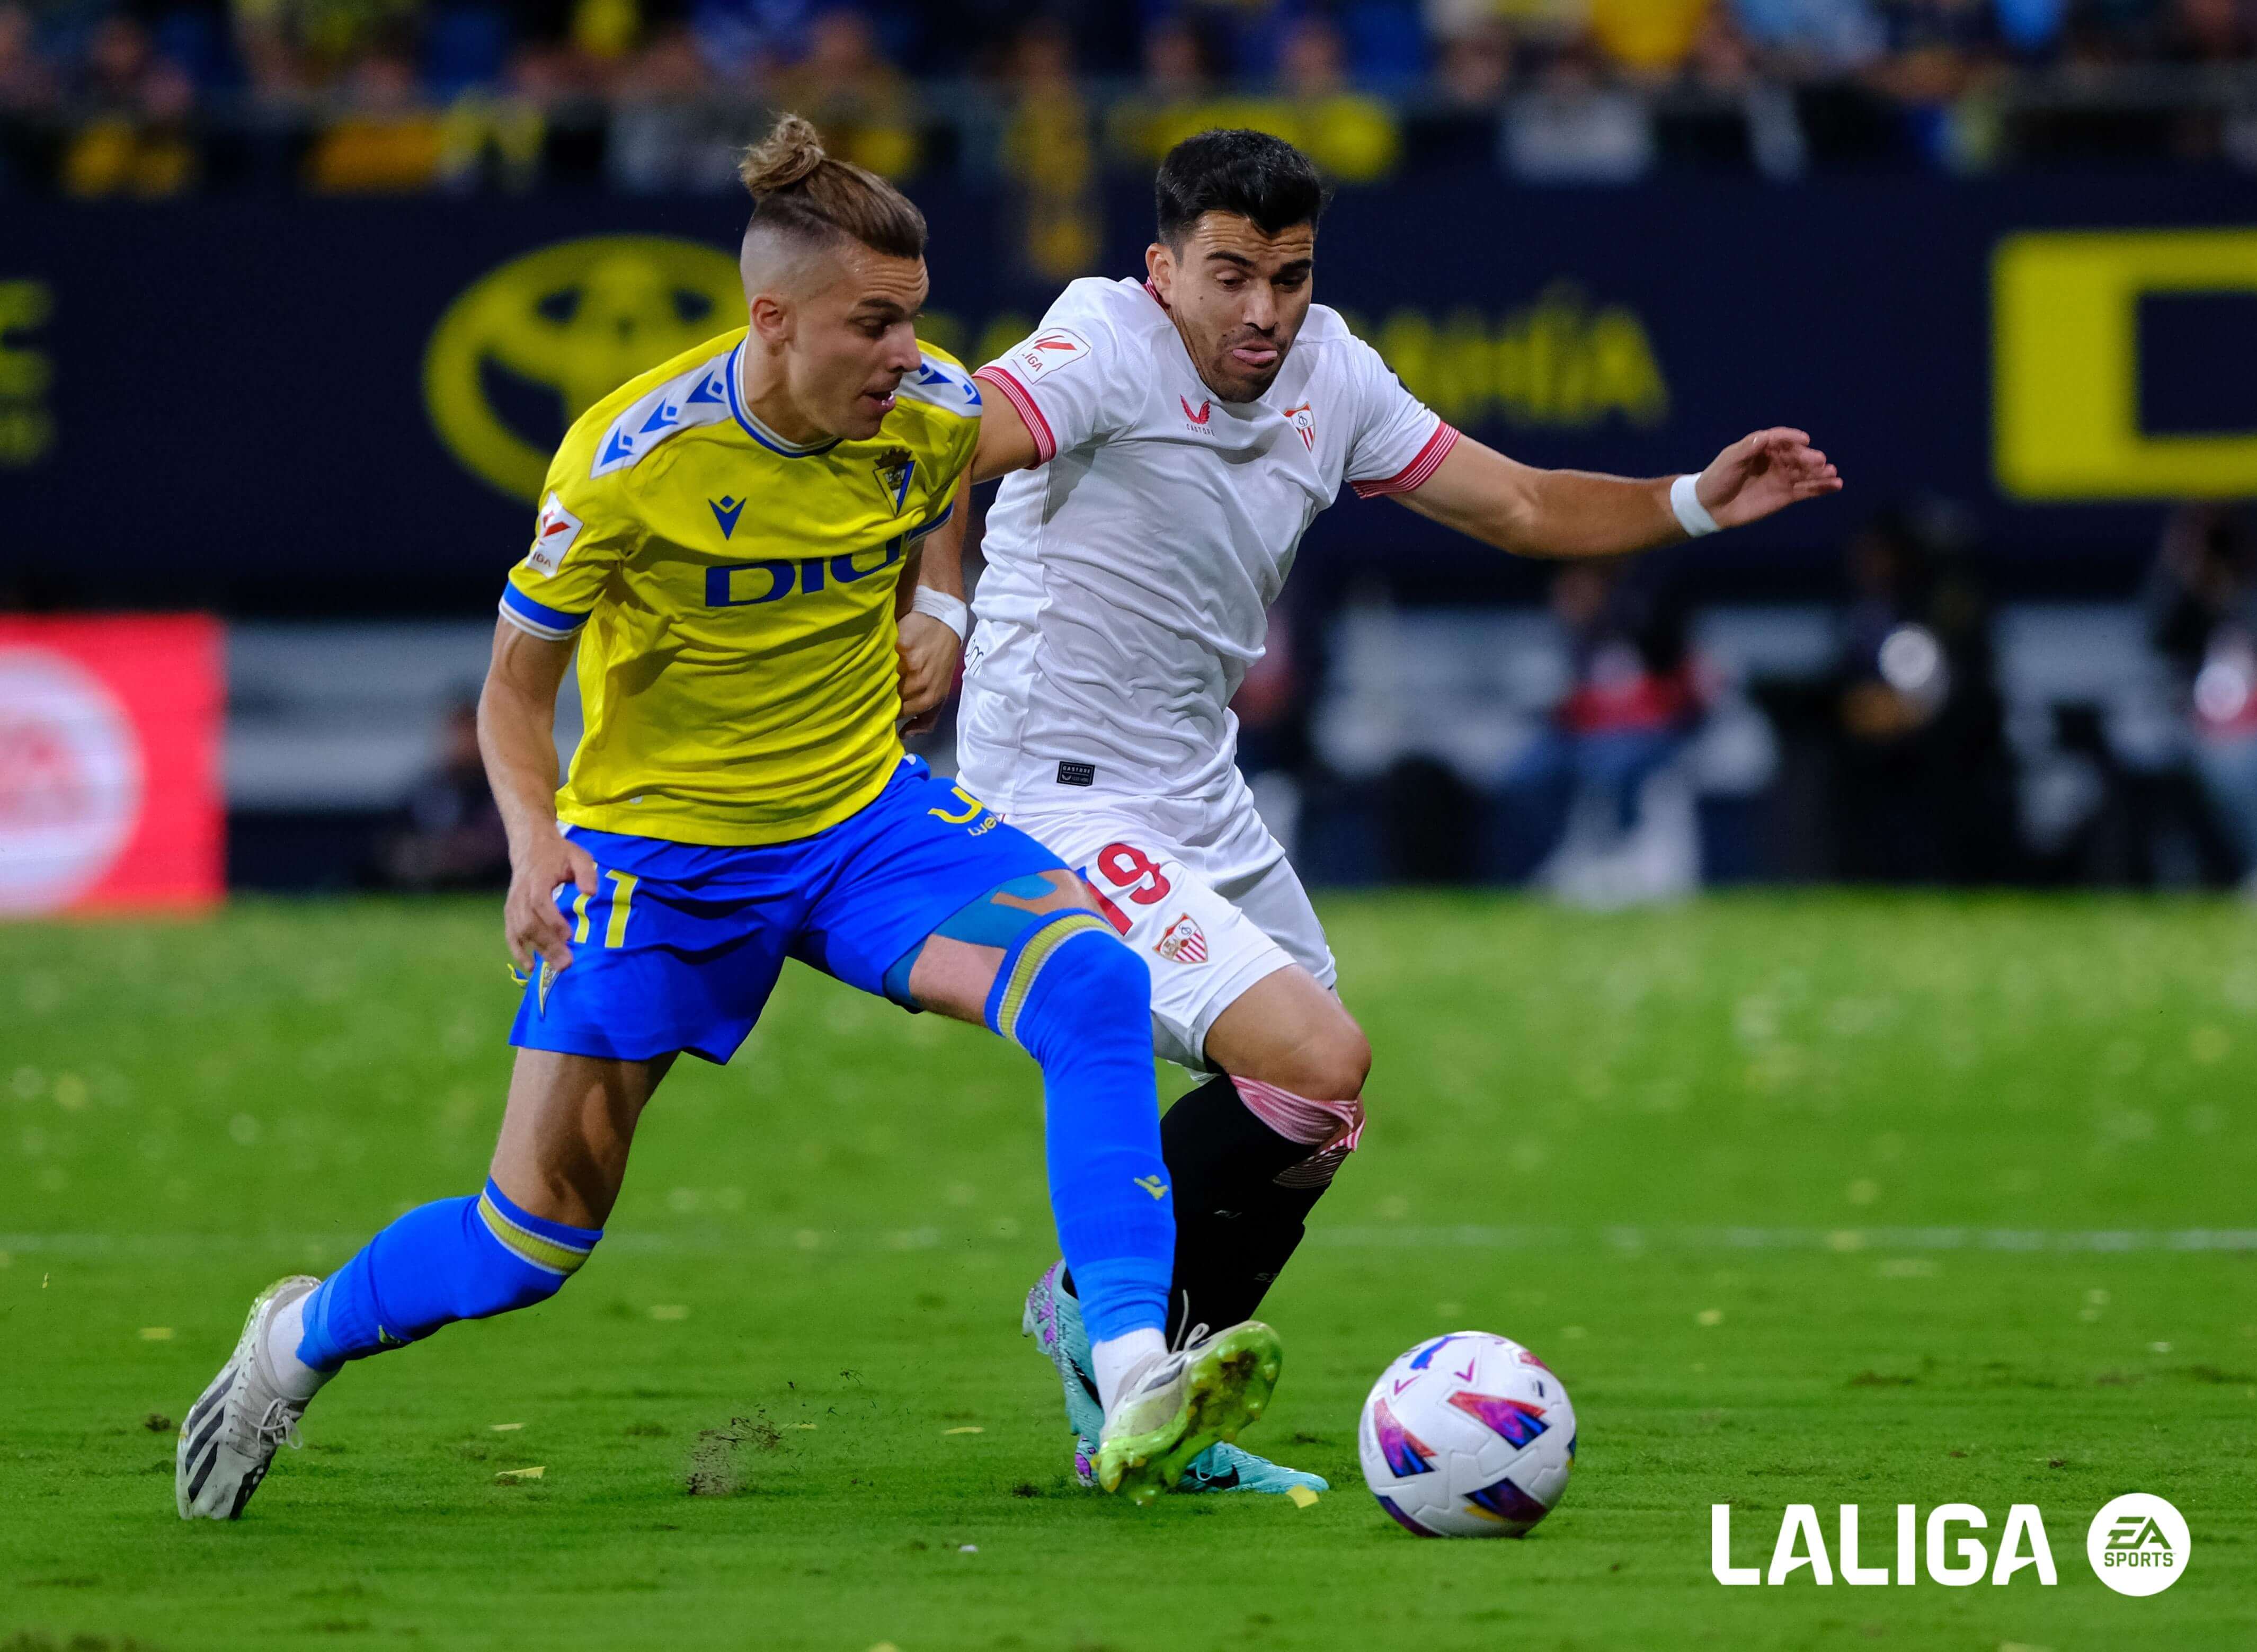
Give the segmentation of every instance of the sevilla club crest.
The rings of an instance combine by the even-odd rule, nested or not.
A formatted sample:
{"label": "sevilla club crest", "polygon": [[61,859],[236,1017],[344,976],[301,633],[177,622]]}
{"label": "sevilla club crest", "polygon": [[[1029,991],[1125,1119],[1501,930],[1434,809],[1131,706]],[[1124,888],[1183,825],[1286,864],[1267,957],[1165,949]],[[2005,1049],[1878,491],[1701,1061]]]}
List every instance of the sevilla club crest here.
{"label": "sevilla club crest", "polygon": [[1206,939],[1200,926],[1192,915],[1185,912],[1170,925],[1155,945],[1156,953],[1169,962],[1194,966],[1206,961],[1208,956]]}

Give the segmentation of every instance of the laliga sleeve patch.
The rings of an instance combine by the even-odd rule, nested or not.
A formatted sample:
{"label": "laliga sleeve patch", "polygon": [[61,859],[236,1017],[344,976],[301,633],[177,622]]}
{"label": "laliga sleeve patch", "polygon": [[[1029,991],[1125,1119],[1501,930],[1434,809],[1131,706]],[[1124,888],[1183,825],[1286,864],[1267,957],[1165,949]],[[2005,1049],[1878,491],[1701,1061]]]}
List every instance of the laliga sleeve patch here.
{"label": "laliga sleeve patch", "polygon": [[1079,334],[1066,328],[1050,328],[1037,333],[1003,358],[1004,364],[1024,382],[1031,383],[1049,373],[1087,358],[1091,353],[1091,344]]}
{"label": "laliga sleeve patch", "polygon": [[537,520],[535,537],[525,564],[546,577],[555,573],[584,526],[583,521],[562,506],[556,493],[549,493]]}

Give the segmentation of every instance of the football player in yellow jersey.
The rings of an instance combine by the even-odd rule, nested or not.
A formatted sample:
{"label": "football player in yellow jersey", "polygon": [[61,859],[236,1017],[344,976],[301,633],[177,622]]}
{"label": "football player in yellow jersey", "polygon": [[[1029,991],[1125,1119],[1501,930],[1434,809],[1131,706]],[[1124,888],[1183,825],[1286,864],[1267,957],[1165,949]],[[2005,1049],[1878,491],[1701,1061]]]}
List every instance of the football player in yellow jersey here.
{"label": "football player in yellow jersey", "polygon": [[[926,294],[922,215],[881,179],[824,154],[811,126],[786,116],[742,167],[755,206],[740,257],[750,323],[625,385],[576,422],[550,472],[531,551],[508,578],[481,712],[482,746],[513,847],[505,932],[528,984],[511,1038],[520,1053],[484,1192],[420,1207],[393,1223],[328,1280],[285,1279],[257,1298],[232,1358],[185,1417],[176,1456],[176,1502],[182,1518],[237,1517],[317,1389],[347,1361],[549,1297],[589,1258],[619,1189],[638,1116],[681,1052],[725,1062],[752,1027],[788,956],[903,1005],[983,1023],[1026,1048],[1043,1067],[1050,1193],[1062,1245],[1079,1287],[1106,1411],[1100,1481],[1145,1501],[1264,1407],[1281,1362],[1274,1334],[1249,1321],[1170,1351],[1163,1336],[1175,1223],[1159,1138],[1147,975],[1057,857],[901,750],[897,618],[916,540],[945,521],[976,443],[980,395],[958,364],[918,344],[913,320]],[[552,747],[555,696],[576,651],[587,729],[561,791]]]}

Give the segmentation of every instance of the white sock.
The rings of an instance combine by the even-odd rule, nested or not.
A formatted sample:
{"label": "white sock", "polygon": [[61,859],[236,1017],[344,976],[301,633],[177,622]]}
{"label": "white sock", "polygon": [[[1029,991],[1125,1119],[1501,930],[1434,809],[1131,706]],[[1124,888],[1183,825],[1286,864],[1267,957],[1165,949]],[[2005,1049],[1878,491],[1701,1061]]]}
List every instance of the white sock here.
{"label": "white sock", "polygon": [[303,1308],[312,1294],[308,1292],[278,1309],[270,1318],[263,1350],[275,1387],[287,1397],[300,1400],[309,1400],[333,1374],[308,1366],[298,1358],[296,1351],[303,1336]]}
{"label": "white sock", "polygon": [[1091,1352],[1102,1408],[1110,1418],[1121,1390],[1130,1375],[1147,1360],[1166,1353],[1166,1342],[1159,1329],[1143,1329],[1093,1344]]}

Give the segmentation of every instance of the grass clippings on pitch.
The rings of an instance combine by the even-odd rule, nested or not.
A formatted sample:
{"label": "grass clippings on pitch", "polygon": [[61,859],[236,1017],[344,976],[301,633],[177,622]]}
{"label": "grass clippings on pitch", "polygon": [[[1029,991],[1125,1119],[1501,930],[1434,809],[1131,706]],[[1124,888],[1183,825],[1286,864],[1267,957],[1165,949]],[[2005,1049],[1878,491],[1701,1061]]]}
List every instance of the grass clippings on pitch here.
{"label": "grass clippings on pitch", "polygon": [[[900,1012],[795,969],[752,1044],[726,1071],[686,1062],[654,1103],[609,1237],[557,1301],[345,1372],[238,1525],[183,1527],[173,1515],[166,1431],[227,1352],[250,1295],[280,1273],[331,1268],[400,1209],[479,1185],[507,1068],[508,988],[488,903],[247,904],[206,923],[16,926],[0,936],[0,1649],[214,1652],[360,1643],[448,1648],[1714,1648],[2224,1652],[2257,1641],[2257,927],[2223,903],[1769,895],[1596,919],[1511,900],[1411,896],[1329,903],[1346,994],[1374,1035],[1373,1126],[1268,1305],[1288,1349],[1277,1402],[1249,1441],[1334,1480],[1314,1507],[1253,1498],[1171,1499],[1141,1512],[1078,1489],[1049,1365],[1015,1336],[1020,1294],[1051,1255],[1032,1065],[979,1032]],[[1355,1411],[1381,1366],[1419,1336],[1470,1326],[1516,1335],[1546,1355],[1575,1397],[1581,1457],[1562,1508],[1525,1542],[1417,1542],[1361,1490]],[[2043,1508],[2060,1586],[1722,1589],[1709,1578],[1709,1504],[1733,1504],[1735,1561],[1763,1564],[1786,1504],[1855,1502],[1886,1549],[1897,1502],[1970,1504]],[[2196,1536],[2185,1581],[2149,1600],[2105,1592],[2084,1561],[2085,1521],[2130,1489],[2170,1497]]]}

